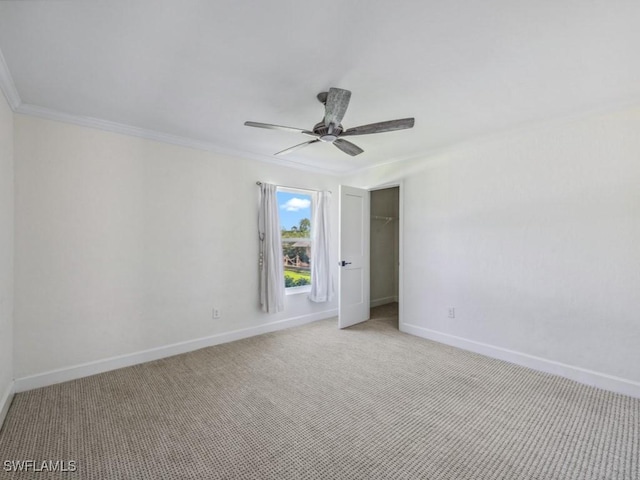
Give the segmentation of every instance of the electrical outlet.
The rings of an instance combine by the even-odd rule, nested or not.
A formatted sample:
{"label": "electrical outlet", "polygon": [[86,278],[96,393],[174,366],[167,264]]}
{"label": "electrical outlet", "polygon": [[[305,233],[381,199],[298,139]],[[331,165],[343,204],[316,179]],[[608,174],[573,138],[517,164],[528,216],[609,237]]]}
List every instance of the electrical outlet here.
{"label": "electrical outlet", "polygon": [[214,319],[218,319],[221,317],[221,313],[219,309],[218,308],[214,308],[212,312],[212,318]]}
{"label": "electrical outlet", "polygon": [[448,312],[448,318],[455,318],[455,308],[453,307],[449,307]]}

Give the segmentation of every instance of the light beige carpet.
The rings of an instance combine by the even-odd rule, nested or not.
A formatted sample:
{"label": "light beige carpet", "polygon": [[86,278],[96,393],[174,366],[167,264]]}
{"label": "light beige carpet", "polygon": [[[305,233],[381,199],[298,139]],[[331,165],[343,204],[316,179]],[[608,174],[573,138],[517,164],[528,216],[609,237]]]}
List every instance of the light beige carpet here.
{"label": "light beige carpet", "polygon": [[16,395],[0,435],[0,461],[15,460],[74,460],[78,464],[76,473],[9,473],[0,468],[0,478],[131,479],[402,479],[617,479],[640,480],[640,401],[400,333],[394,306],[374,308],[374,320],[340,332],[334,319],[219,346]]}

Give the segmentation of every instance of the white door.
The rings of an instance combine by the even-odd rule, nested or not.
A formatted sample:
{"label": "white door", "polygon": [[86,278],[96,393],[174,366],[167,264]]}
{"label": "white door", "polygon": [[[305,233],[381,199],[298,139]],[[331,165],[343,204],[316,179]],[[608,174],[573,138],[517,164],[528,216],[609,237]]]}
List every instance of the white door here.
{"label": "white door", "polygon": [[340,263],[339,270],[339,328],[345,328],[369,319],[369,236],[370,218],[369,191],[340,185],[340,226],[339,235],[340,239],[339,254]]}

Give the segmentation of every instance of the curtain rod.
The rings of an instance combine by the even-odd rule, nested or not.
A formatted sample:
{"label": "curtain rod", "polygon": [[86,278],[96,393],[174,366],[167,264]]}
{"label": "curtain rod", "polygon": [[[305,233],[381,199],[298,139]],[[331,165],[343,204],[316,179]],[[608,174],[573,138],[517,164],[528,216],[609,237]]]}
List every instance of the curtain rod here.
{"label": "curtain rod", "polygon": [[[316,192],[319,190],[315,190],[306,188],[297,187],[293,187],[282,185],[276,185],[277,187],[293,189],[294,190],[304,190],[309,191]],[[256,181],[256,185],[258,186],[262,185],[262,182],[260,181]],[[330,190],[329,193],[332,193]]]}

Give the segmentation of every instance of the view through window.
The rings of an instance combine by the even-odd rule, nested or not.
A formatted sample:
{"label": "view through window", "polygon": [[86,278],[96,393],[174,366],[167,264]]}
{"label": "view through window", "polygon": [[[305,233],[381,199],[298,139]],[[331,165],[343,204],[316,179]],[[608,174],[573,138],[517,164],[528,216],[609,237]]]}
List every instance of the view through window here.
{"label": "view through window", "polygon": [[278,189],[277,193],[282,239],[284,274],[285,288],[303,287],[311,284],[311,277],[310,268],[312,251],[311,228],[312,197],[309,193],[288,189]]}

